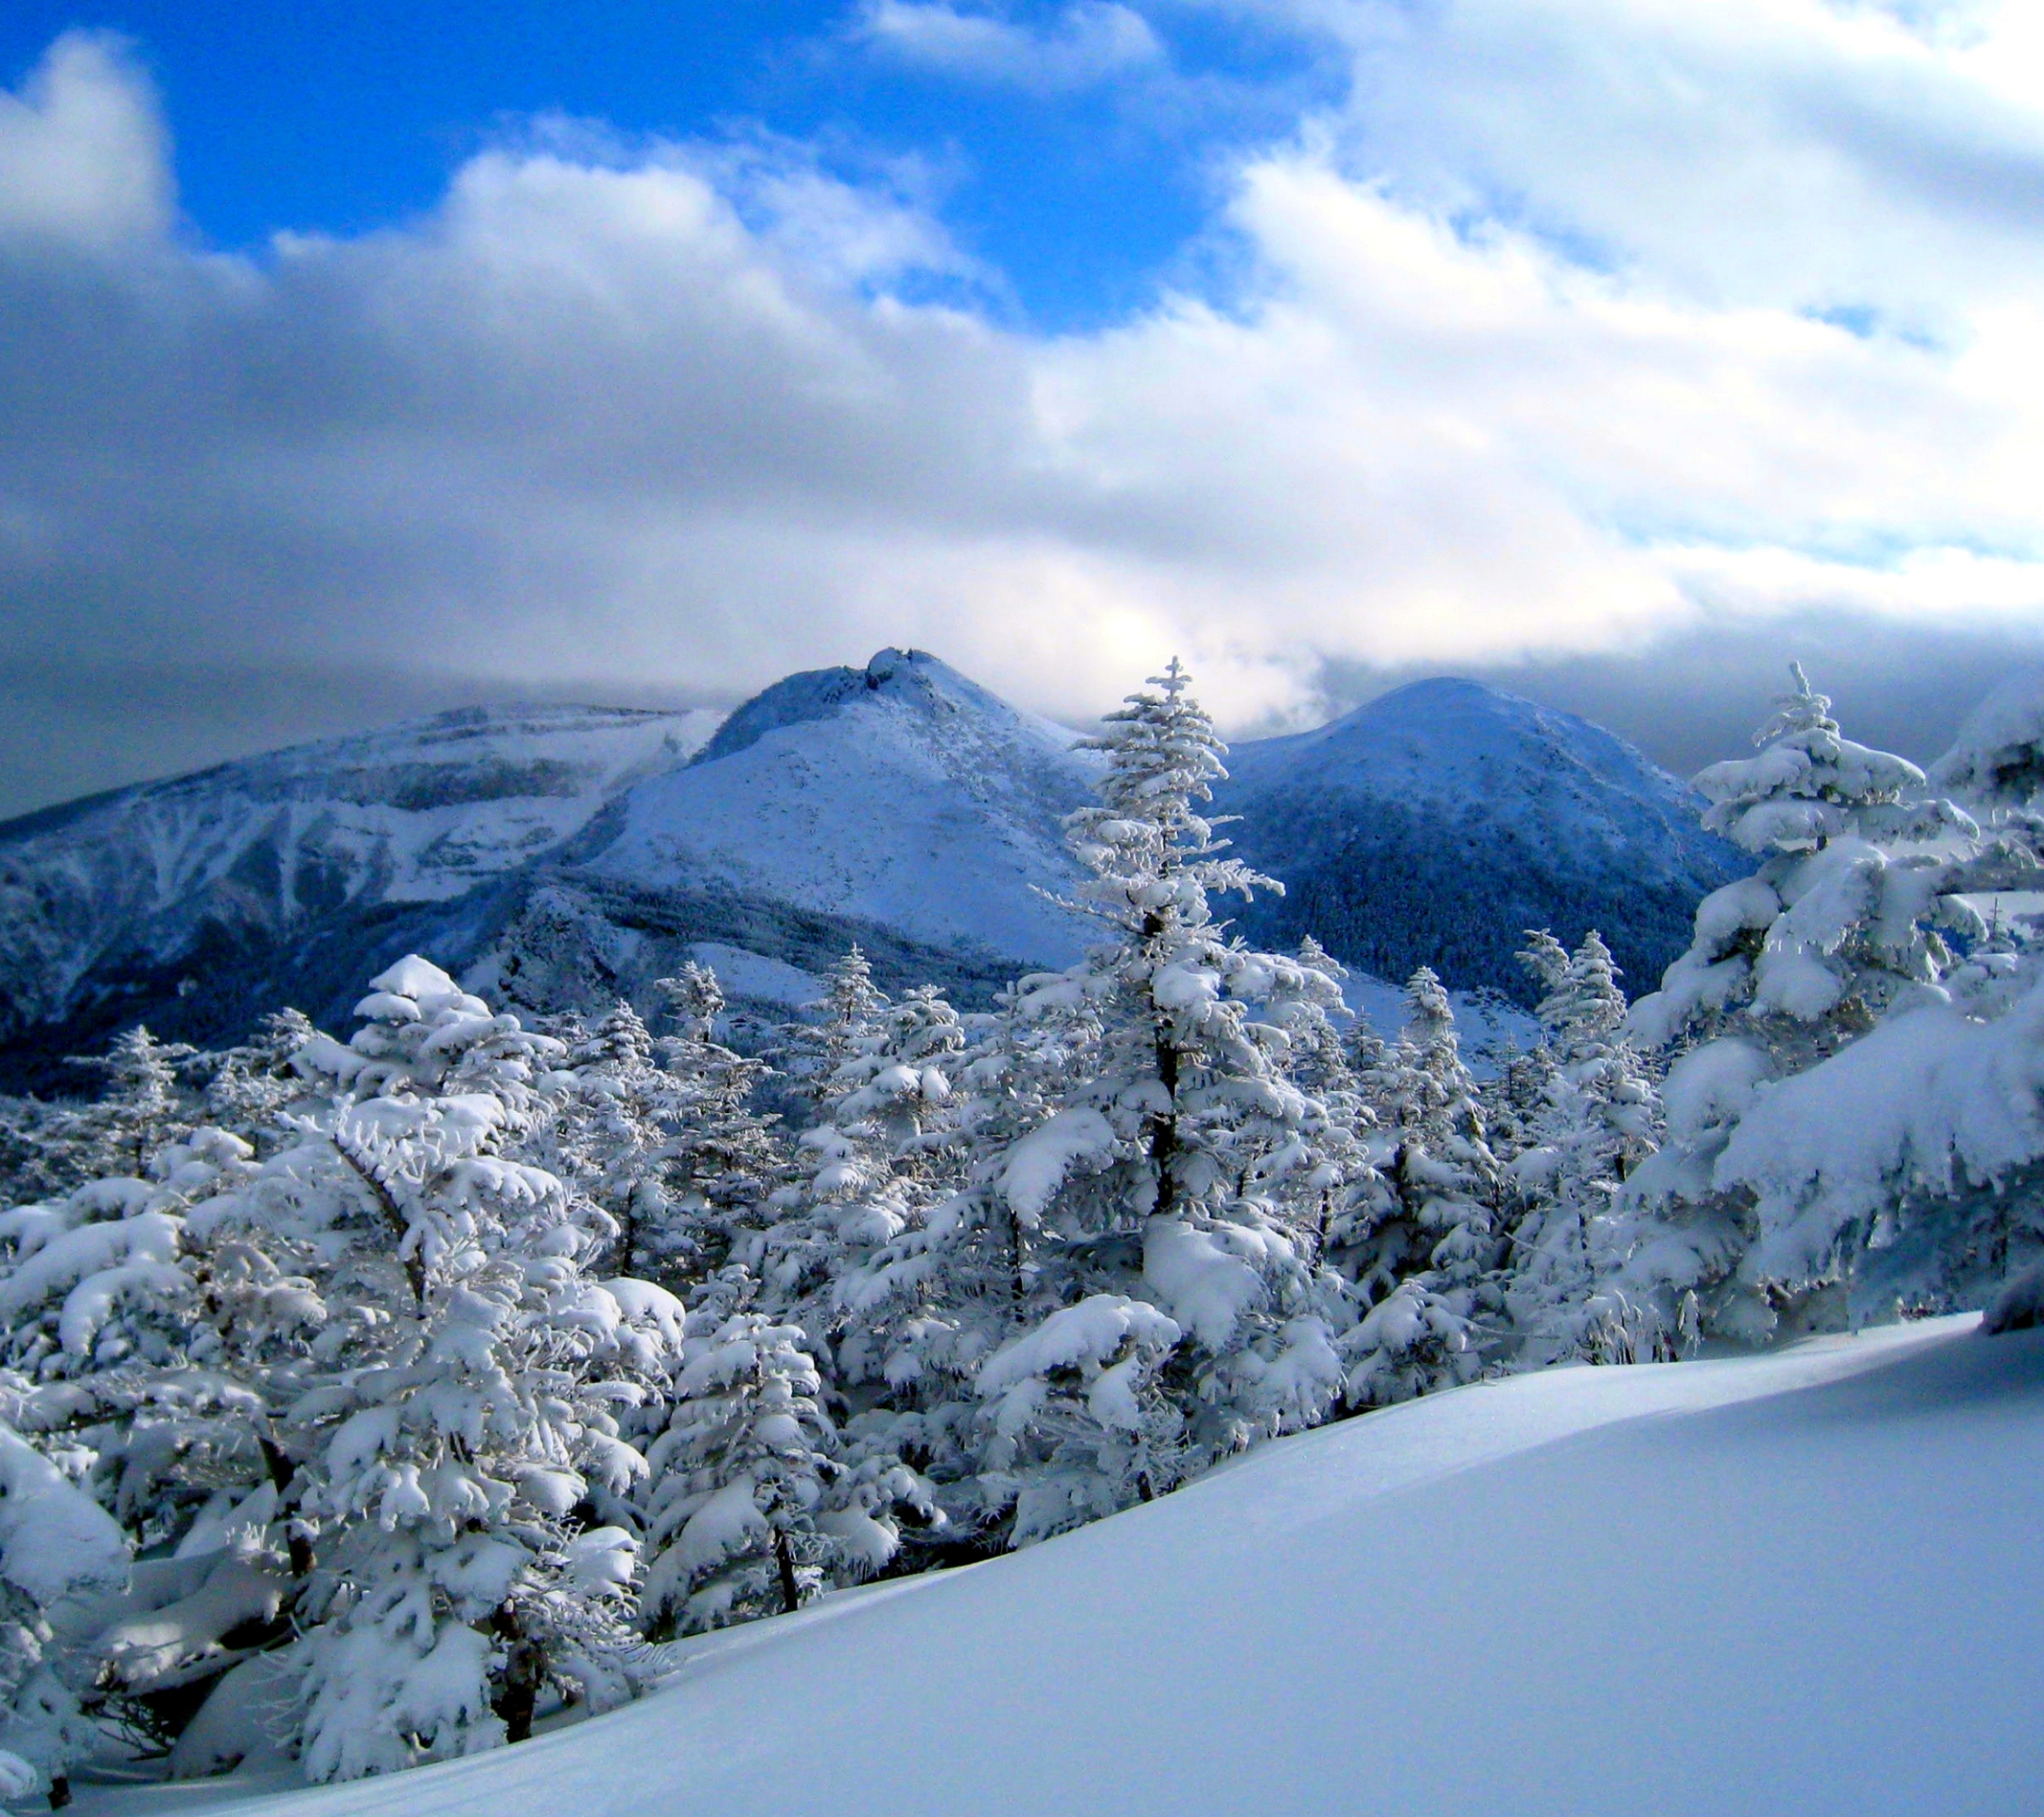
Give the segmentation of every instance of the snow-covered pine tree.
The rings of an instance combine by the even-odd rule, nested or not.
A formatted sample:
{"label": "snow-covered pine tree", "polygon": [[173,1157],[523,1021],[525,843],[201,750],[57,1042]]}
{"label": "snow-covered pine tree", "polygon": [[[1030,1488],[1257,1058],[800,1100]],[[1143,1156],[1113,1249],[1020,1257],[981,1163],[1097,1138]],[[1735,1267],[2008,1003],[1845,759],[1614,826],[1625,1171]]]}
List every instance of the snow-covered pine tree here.
{"label": "snow-covered pine tree", "polygon": [[875,1011],[837,1067],[815,1121],[795,1145],[798,1180],[777,1196],[780,1218],[757,1238],[748,1256],[771,1305],[807,1330],[815,1352],[833,1362],[833,1392],[855,1390],[870,1402],[872,1385],[884,1383],[890,1332],[903,1308],[873,1283],[901,1237],[959,1182],[949,1146],[958,1107],[951,1081],[966,1046],[958,1014],[935,987],[919,987]]}
{"label": "snow-covered pine tree", "polygon": [[195,1052],[188,1045],[160,1042],[143,1024],[117,1034],[104,1056],[77,1056],[70,1064],[103,1075],[98,1096],[85,1104],[68,1105],[44,1120],[39,1135],[41,1173],[61,1191],[88,1180],[143,1174],[153,1151],[201,1121],[197,1101],[179,1077],[179,1067]]}
{"label": "snow-covered pine tree", "polygon": [[1990,813],[2029,808],[2044,792],[2044,670],[2032,669],[2010,677],[1998,685],[1963,722],[1950,750],[1931,767],[1930,779],[1965,803]]}
{"label": "snow-covered pine tree", "polygon": [[697,1320],[707,1328],[690,1339],[665,1430],[648,1450],[654,1483],[647,1498],[646,1531],[655,1552],[639,1601],[640,1618],[655,1635],[710,1628],[761,1614],[792,1611],[819,1587],[855,1580],[886,1564],[899,1543],[892,1510],[904,1502],[937,1519],[927,1486],[897,1461],[846,1446],[820,1403],[821,1381],[802,1330],[755,1312]]}
{"label": "snow-covered pine tree", "polygon": [[80,1607],[120,1587],[130,1571],[130,1545],[117,1525],[43,1455],[0,1423],[0,1796],[10,1798],[40,1791],[53,1808],[67,1804],[69,1771],[92,1753],[98,1739],[81,1700],[91,1692],[99,1661],[77,1635]]}
{"label": "snow-covered pine tree", "polygon": [[1002,1190],[1011,1146],[1054,1115],[1066,1091],[1082,1080],[1098,1033],[1091,1014],[1024,1018],[1010,989],[996,1013],[974,1018],[964,1048],[941,1064],[949,1090],[930,1128],[920,1112],[901,1184],[912,1202],[904,1228],[878,1248],[847,1257],[834,1287],[835,1316],[841,1325],[840,1385],[851,1405],[847,1436],[883,1455],[899,1455],[935,1482],[948,1517],[941,1543],[975,1545],[1013,1496],[1007,1487],[996,1488],[990,1507],[980,1482],[982,1403],[975,1383],[978,1367],[1014,1331],[1030,1301],[1034,1270],[1025,1219]]}
{"label": "snow-covered pine tree", "polygon": [[1755,736],[1759,755],[1707,767],[1695,781],[1711,803],[1704,823],[1762,860],[1756,872],[1703,899],[1691,949],[1667,969],[1659,991],[1634,1003],[1629,1026],[1646,1050],[1676,1052],[1664,1089],[1666,1142],[1628,1182],[1625,1290],[1671,1324],[1684,1294],[1697,1294],[1707,1329],[1750,1342],[1842,1315],[1830,1292],[1847,1260],[1827,1242],[1786,1268],[1753,1248],[1761,1232],[1751,1191],[1716,1180],[1718,1162],[1762,1084],[1801,1073],[1854,1043],[1894,1013],[1944,1001],[1941,979],[1955,959],[1945,933],[1977,941],[1986,928],[1959,891],[1976,882],[1977,827],[1960,809],[1926,794],[1924,774],[1904,759],[1844,739],[1824,697],[1791,663],[1792,688]]}
{"label": "snow-covered pine tree", "polygon": [[[668,1001],[676,1032],[656,1043],[668,1084],[661,1119],[667,1135],[660,1152],[660,1179],[667,1224],[660,1242],[674,1260],[666,1277],[699,1296],[739,1251],[749,1254],[772,1216],[768,1201],[789,1173],[774,1117],[757,1108],[757,1098],[771,1070],[765,1061],[742,1055],[714,1039],[726,999],[713,971],[692,961],[675,978],[658,981]],[[855,947],[847,960],[865,965]]]}
{"label": "snow-covered pine tree", "polygon": [[651,1286],[631,1280],[600,1285],[584,1272],[616,1234],[607,1216],[570,1198],[556,1177],[504,1152],[553,1110],[561,1051],[461,990],[439,969],[413,957],[382,974],[357,1012],[367,1021],[346,1046],[322,1036],[306,1050],[306,1067],[329,1082],[327,1102],[303,1123],[307,1140],[265,1170],[291,1215],[329,1224],[334,1297],[347,1306],[312,1346],[325,1375],[288,1414],[296,1464],[291,1498],[318,1543],[318,1568],[299,1605],[306,1624],[301,1765],[312,1780],[352,1777],[521,1738],[548,1688],[602,1704],[628,1688],[636,1644],[624,1618],[637,1564],[631,1536],[590,1516],[593,1497],[623,1498],[644,1474],[643,1458],[618,1435],[617,1407],[640,1401],[664,1366],[662,1332],[678,1337],[678,1310],[661,1319]]}
{"label": "snow-covered pine tree", "polygon": [[[1007,1214],[1016,1242],[1021,1309],[1031,1325],[980,1368],[980,1389],[997,1401],[985,1482],[1015,1497],[1014,1539],[1031,1539],[1170,1484],[1196,1462],[1266,1431],[1316,1419],[1340,1385],[1329,1324],[1344,1317],[1340,1285],[1315,1272],[1313,1234],[1290,1228],[1245,1188],[1326,1114],[1285,1076],[1286,1032],[1256,1013],[1270,1003],[1338,1005],[1338,987],[1323,967],[1246,949],[1214,920],[1211,896],[1278,887],[1231,857],[1202,813],[1225,751],[1177,662],[1106,720],[1099,803],[1068,817],[1073,851],[1091,874],[1081,898],[1108,937],[1073,968],[1023,979],[1013,1004],[1016,1019],[1086,1030],[1085,1067],[1031,1123],[980,1153],[953,1229],[989,1231]],[[1076,1398],[1056,1393],[1052,1371],[1076,1368],[1087,1388]]]}
{"label": "snow-covered pine tree", "polygon": [[286,1009],[263,1017],[249,1041],[220,1052],[197,1056],[192,1069],[204,1077],[202,1103],[205,1122],[239,1134],[264,1155],[285,1138],[284,1116],[303,1096],[306,1086],[295,1059],[317,1032],[308,1017],[295,1009]]}
{"label": "snow-covered pine tree", "polygon": [[588,1196],[612,1218],[618,1228],[612,1258],[618,1274],[658,1279],[678,1261],[670,1245],[668,1202],[661,1165],[669,1134],[663,1123],[674,1116],[681,1096],[671,1077],[655,1064],[653,1036],[629,1001],[614,1002],[592,1031],[585,1031],[570,1044],[569,1066],[575,1080],[553,1126],[548,1163],[565,1184]]}
{"label": "snow-covered pine tree", "polygon": [[829,1095],[838,1068],[872,1032],[875,1019],[888,1003],[888,996],[872,982],[872,965],[855,943],[824,973],[822,997],[802,1007],[806,1019],[786,1028],[787,1072],[796,1089],[817,1101]]}
{"label": "snow-covered pine tree", "polygon": [[1508,1169],[1521,1208],[1514,1224],[1506,1298],[1521,1364],[1537,1367],[1576,1356],[1608,1360],[1674,1352],[1678,1334],[1651,1327],[1649,1312],[1634,1308],[1608,1282],[1615,1267],[1612,1201],[1625,1177],[1656,1147],[1659,1120],[1658,1095],[1624,1032],[1627,1006],[1609,950],[1594,929],[1572,956],[1545,931],[1531,932],[1524,960],[1544,989],[1538,1010],[1552,1059],[1526,1133],[1528,1140]]}
{"label": "snow-covered pine tree", "polygon": [[1381,1128],[1383,1188],[1363,1199],[1335,1232],[1336,1256],[1370,1310],[1342,1346],[1349,1364],[1347,1396],[1353,1405],[1383,1404],[1471,1378],[1497,1310],[1499,1168],[1489,1145],[1477,1084],[1461,1059],[1452,1003],[1436,974],[1421,966],[1405,987],[1405,1027],[1364,1085]]}
{"label": "snow-covered pine tree", "polygon": [[274,1520],[278,1452],[272,1441],[265,1390],[277,1385],[287,1401],[291,1360],[323,1306],[308,1281],[281,1269],[262,1243],[220,1221],[259,1173],[250,1143],[227,1131],[203,1127],[151,1154],[146,1176],[97,1180],[62,1198],[0,1213],[0,1316],[9,1332],[0,1375],[0,1417],[91,1491],[147,1561],[134,1565],[122,1591],[76,1614],[71,1640],[92,1657],[93,1702],[103,1715],[161,1740],[167,1719],[245,1653],[288,1636],[281,1620],[301,1552]]}

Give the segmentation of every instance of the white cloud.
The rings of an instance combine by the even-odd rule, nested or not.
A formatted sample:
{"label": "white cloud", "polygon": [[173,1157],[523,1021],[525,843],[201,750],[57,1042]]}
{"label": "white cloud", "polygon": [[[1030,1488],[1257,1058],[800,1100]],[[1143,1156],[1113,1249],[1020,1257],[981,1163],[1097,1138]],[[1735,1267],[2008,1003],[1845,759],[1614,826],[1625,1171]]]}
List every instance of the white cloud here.
{"label": "white cloud", "polygon": [[1338,130],[1350,168],[1390,181],[1400,193],[1436,207],[1505,214],[1699,299],[1819,308],[1872,308],[1905,326],[1944,333],[1961,326],[1965,297],[2032,288],[2044,273],[2044,245],[2034,231],[2044,203],[2044,25],[2031,0],[1963,7],[1845,5],[1815,0],[1442,0],[1419,8],[1390,0],[1244,0],[1247,6],[1337,36],[1353,59],[1354,97]]}
{"label": "white cloud", "polygon": [[1055,94],[1090,87],[1132,72],[1157,68],[1165,62],[1164,45],[1141,13],[1114,0],[1073,0],[1048,28],[1035,28],[1012,22],[994,11],[963,9],[947,0],[867,0],[855,27],[859,38],[905,62],[956,76],[1011,85],[1037,94]]}
{"label": "white cloud", "polygon": [[[2044,314],[2012,280],[2031,253],[1977,212],[1970,260],[1936,300],[1949,331],[1934,345],[1812,320],[1791,284],[1696,285],[1641,256],[1599,273],[1526,230],[1452,218],[1397,173],[1359,174],[1351,122],[1242,162],[1220,231],[1236,242],[1238,287],[1221,298],[1177,295],[1102,332],[1048,338],[999,328],[968,302],[977,274],[910,193],[846,185],[798,156],[537,144],[472,159],[430,220],[357,239],[285,238],[260,262],[193,254],[170,234],[168,206],[87,208],[91,237],[0,214],[0,587],[10,600],[0,663],[132,662],[444,679],[467,690],[731,697],[790,670],[916,643],[1042,711],[1089,716],[1176,649],[1230,719],[1311,712],[1324,663],[1494,661],[1516,653],[1615,647],[1719,614],[1830,606],[1955,623],[2019,619],[2044,606]],[[104,41],[66,40],[26,96],[45,168],[80,159],[102,195],[169,196],[163,133],[148,89]],[[897,281],[936,275],[969,287],[946,308],[903,301]],[[1859,20],[1882,44],[1953,58],[1885,19]]]}
{"label": "white cloud", "polygon": [[79,248],[97,249],[168,227],[174,203],[167,164],[167,139],[142,76],[127,59],[122,41],[107,34],[71,32],[57,41],[17,97],[0,91],[0,235],[13,241],[50,238]]}

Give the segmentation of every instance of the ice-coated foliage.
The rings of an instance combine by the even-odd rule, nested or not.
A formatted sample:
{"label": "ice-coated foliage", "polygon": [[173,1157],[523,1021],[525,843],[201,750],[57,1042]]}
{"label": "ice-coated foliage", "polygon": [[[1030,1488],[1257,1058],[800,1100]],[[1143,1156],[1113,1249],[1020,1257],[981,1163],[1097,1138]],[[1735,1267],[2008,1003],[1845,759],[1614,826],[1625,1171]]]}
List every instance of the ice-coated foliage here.
{"label": "ice-coated foliage", "polygon": [[[1077,966],[1020,980],[1001,1025],[1008,1043],[967,1069],[991,1103],[966,1118],[976,1138],[971,1180],[938,1223],[941,1245],[977,1244],[981,1258],[1005,1236],[1013,1331],[978,1373],[992,1429],[978,1483],[981,1519],[1007,1510],[1014,1541],[1031,1539],[1169,1486],[1188,1472],[1260,1436],[1320,1419],[1343,1386],[1332,1339],[1355,1318],[1353,1297],[1320,1260],[1327,1204],[1361,1168],[1352,1144],[1329,1139],[1333,1115],[1289,1070],[1295,1045],[1303,1067],[1329,1065],[1326,1017],[1340,1005],[1337,971],[1316,948],[1300,957],[1250,950],[1214,918],[1215,898],[1278,887],[1232,858],[1201,810],[1223,770],[1223,746],[1176,663],[1106,720],[1099,803],[1069,817],[1068,837],[1089,877],[1079,897],[1105,936]],[[1085,1348],[1017,1375],[1036,1335],[1074,1329],[1083,1306],[1088,1324],[1121,1322],[1120,1353]]]}
{"label": "ice-coated foliage", "polygon": [[1422,966],[1406,985],[1406,1024],[1395,1045],[1382,1050],[1363,1084],[1380,1124],[1380,1185],[1361,1198],[1333,1233],[1344,1271],[1354,1280],[1372,1311],[1342,1345],[1350,1365],[1346,1392],[1353,1405],[1383,1404],[1471,1378],[1480,1365],[1481,1327],[1495,1310],[1500,1176],[1476,1081],[1462,1061],[1450,999],[1434,972]]}
{"label": "ice-coated foliage", "polygon": [[[2033,1156],[2020,1138],[2022,1086],[1993,1062],[2032,967],[2021,930],[1995,936],[1967,892],[2035,881],[2035,858],[2019,828],[1985,839],[1965,811],[1932,795],[1913,765],[1846,740],[1797,667],[1794,687],[1758,735],[1759,755],[1702,772],[1712,822],[1764,860],[1756,874],[1704,899],[1691,949],[1632,1010],[1630,1028],[1646,1045],[1675,1050],[1665,1086],[1666,1143],[1629,1178],[1620,1196],[1625,1288],[1670,1317],[1684,1294],[1699,1295],[1707,1330],[1749,1342],[1862,1314],[1872,1301],[1939,1305],[1970,1297],[2027,1242],[2007,1200],[1991,1212],[1995,1187]],[[2014,723],[2000,708],[1976,744]],[[1981,780],[1957,762],[1944,769]]]}
{"label": "ice-coated foliage", "polygon": [[1951,749],[1931,767],[1930,778],[1961,800],[1986,809],[2028,807],[2044,789],[2044,670],[2030,669],[2011,676],[1999,684],[1962,723]]}
{"label": "ice-coated foliage", "polygon": [[756,1314],[739,1314],[713,1324],[691,1339],[675,1385],[668,1425],[648,1450],[654,1484],[646,1501],[648,1544],[657,1548],[640,1597],[640,1616],[656,1634],[712,1627],[752,1615],[794,1609],[817,1588],[856,1580],[887,1564],[900,1545],[895,1509],[907,1505],[925,1520],[939,1519],[926,1484],[893,1457],[842,1437],[819,1404],[823,1382],[799,1328]]}

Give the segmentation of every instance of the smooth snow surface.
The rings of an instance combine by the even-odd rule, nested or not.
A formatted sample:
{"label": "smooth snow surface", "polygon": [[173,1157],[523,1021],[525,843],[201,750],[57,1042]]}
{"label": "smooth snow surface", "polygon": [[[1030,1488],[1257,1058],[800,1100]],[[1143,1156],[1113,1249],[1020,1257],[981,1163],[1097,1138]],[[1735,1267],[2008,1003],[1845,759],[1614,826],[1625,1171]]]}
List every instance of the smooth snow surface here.
{"label": "smooth snow surface", "polygon": [[2035,1697],[2044,1648],[2044,1332],[1984,1339],[1962,1317],[1815,1342],[1756,1359],[1542,1373],[1440,1396],[1273,1445],[1169,1498],[1008,1559],[871,1590],[697,1643],[669,1686],[632,1708],[507,1751],[377,1781],[243,1805],[235,1787],[79,1793],[80,1817],[150,1810],[524,1817],[813,1812],[887,1817],[1470,1811],[1517,1817],[1555,1813],[2003,1813],[2035,1808],[2044,1747]]}

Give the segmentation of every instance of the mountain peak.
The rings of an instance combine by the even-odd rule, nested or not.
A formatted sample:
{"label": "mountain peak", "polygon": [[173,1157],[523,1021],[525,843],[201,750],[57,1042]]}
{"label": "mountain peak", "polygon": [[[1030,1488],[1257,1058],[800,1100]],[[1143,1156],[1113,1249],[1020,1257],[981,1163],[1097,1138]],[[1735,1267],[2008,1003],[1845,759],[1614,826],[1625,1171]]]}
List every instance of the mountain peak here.
{"label": "mountain peak", "polygon": [[887,646],[876,652],[863,668],[842,666],[795,673],[766,688],[737,707],[693,760],[698,767],[735,756],[773,731],[827,718],[868,698],[878,697],[927,710],[962,709],[995,716],[1016,717],[1014,709],[936,657],[925,651]]}

